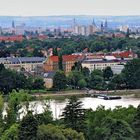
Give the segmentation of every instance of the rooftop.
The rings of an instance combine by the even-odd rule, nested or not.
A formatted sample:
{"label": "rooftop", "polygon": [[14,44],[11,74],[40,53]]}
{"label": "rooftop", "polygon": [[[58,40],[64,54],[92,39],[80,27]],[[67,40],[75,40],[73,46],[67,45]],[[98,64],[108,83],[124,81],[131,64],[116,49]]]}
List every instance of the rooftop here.
{"label": "rooftop", "polygon": [[13,64],[24,63],[35,63],[40,62],[40,63],[44,61],[45,61],[46,58],[44,57],[9,57],[7,58],[0,58],[7,61],[8,61]]}
{"label": "rooftop", "polygon": [[[63,60],[64,62],[69,61],[74,61],[79,59],[79,60],[83,58],[82,56],[78,55],[63,55],[62,58],[63,56]],[[59,60],[58,56],[50,56],[50,59],[54,62],[58,62]]]}

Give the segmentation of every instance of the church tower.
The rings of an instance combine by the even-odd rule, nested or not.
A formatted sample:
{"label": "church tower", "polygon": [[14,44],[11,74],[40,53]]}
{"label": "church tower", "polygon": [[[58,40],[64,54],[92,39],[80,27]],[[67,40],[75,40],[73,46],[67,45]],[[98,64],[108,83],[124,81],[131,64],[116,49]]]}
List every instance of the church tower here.
{"label": "church tower", "polygon": [[108,23],[106,18],[104,25],[105,30],[109,29],[108,28]]}
{"label": "church tower", "polygon": [[93,17],[92,25],[96,27],[96,25]]}
{"label": "church tower", "polygon": [[101,22],[101,32],[103,32],[104,28],[103,22]]}
{"label": "church tower", "polygon": [[12,28],[15,28],[15,24],[13,19],[12,24]]}

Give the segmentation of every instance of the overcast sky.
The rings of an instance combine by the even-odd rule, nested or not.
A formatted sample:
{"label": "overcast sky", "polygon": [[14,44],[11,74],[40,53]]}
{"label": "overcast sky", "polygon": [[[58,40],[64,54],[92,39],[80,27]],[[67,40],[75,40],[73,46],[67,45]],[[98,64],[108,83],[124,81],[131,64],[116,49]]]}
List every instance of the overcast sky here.
{"label": "overcast sky", "polygon": [[4,15],[29,16],[38,16],[57,15],[140,15],[140,0],[0,0],[0,15]]}

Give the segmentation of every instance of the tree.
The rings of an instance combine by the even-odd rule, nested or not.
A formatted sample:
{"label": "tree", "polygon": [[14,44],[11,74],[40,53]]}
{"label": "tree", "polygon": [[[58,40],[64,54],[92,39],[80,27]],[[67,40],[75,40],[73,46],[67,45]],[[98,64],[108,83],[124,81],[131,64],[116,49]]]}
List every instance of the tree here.
{"label": "tree", "polygon": [[67,83],[66,77],[63,71],[57,71],[53,78],[53,87],[58,90],[61,90],[66,88],[66,81]]}
{"label": "tree", "polygon": [[36,57],[43,57],[43,55],[41,51],[37,48],[35,48],[33,52],[33,56]]}
{"label": "tree", "polygon": [[67,105],[64,109],[63,113],[62,114],[63,119],[67,127],[69,127],[79,132],[83,131],[84,130],[85,122],[85,111],[86,110],[82,109],[82,103],[81,101],[77,101],[79,100],[74,96],[72,96],[69,100],[68,104]]}
{"label": "tree", "polygon": [[109,81],[112,76],[113,78],[113,72],[111,68],[112,67],[106,67],[103,71],[103,76],[105,80]]}
{"label": "tree", "polygon": [[85,77],[89,77],[90,75],[90,71],[87,67],[83,67],[85,68],[82,68],[82,73]]}
{"label": "tree", "polygon": [[58,58],[60,60],[58,62],[59,70],[63,71],[63,58],[61,54]]}
{"label": "tree", "polygon": [[0,93],[0,137],[3,131],[4,127],[3,115],[4,101],[2,95]]}
{"label": "tree", "polygon": [[3,64],[0,64],[0,71],[4,70],[5,68]]}
{"label": "tree", "polygon": [[[9,94],[8,101],[8,107],[6,109],[7,112],[7,116],[5,118],[5,127],[6,129],[10,127],[13,124],[20,120],[19,117],[20,119],[20,114],[19,110],[21,109],[24,104],[26,108],[26,112],[28,109],[29,101],[31,98],[31,97],[26,91],[22,90],[21,89],[18,93],[16,90],[14,90]],[[22,105],[21,103],[22,101]]]}
{"label": "tree", "polygon": [[94,139],[97,140],[101,139],[102,138],[104,140],[109,140],[107,139],[114,140],[134,140],[134,132],[128,123],[122,120],[118,120],[110,118],[105,118],[102,122],[101,126],[103,127],[98,127],[98,125],[95,129]]}
{"label": "tree", "polygon": [[139,75],[140,71],[140,59],[134,59],[128,62],[127,63],[125,66],[125,67],[122,72],[124,75],[124,79],[126,83],[127,88],[130,88],[135,89],[140,88],[140,83],[139,85],[140,81],[140,73]]}
{"label": "tree", "polygon": [[138,140],[140,140],[140,118],[139,120],[140,116],[140,104],[137,108],[134,118],[133,123],[132,121],[132,126],[135,132],[135,138]]}
{"label": "tree", "polygon": [[53,115],[51,110],[50,112],[50,105],[49,107],[48,102],[44,101],[41,100],[43,108],[43,113],[39,114],[35,114],[35,117],[38,123],[38,125],[46,124],[44,125],[46,125],[50,123],[53,123]]}
{"label": "tree", "polygon": [[18,124],[13,124],[9,129],[5,130],[1,138],[1,140],[19,140],[18,137]]}
{"label": "tree", "polygon": [[14,71],[7,69],[2,69],[4,70],[0,71],[0,91],[4,92],[4,94],[8,94],[10,92],[14,89],[18,90],[21,89],[27,89],[27,87],[32,83],[29,83],[29,85],[27,85],[28,79],[25,75],[19,72]]}
{"label": "tree", "polygon": [[51,124],[47,125],[40,125],[38,131],[38,140],[84,140],[84,137],[82,133],[79,133],[74,130],[70,129],[71,128],[67,129],[62,128],[64,127],[59,126],[55,126]]}
{"label": "tree", "polygon": [[133,118],[135,114],[136,110],[133,106],[129,106],[128,108],[122,107],[117,107],[114,109],[113,110],[109,109],[105,109],[105,107],[103,106],[99,106],[95,111],[89,110],[86,114],[87,129],[87,133],[86,133],[89,140],[100,140],[98,139],[106,140],[110,139],[111,140],[133,140],[134,138],[134,132],[131,126],[133,121]]}
{"label": "tree", "polygon": [[82,79],[78,81],[78,85],[80,89],[81,89],[87,86],[87,84],[85,80],[83,79]]}
{"label": "tree", "polygon": [[39,127],[37,135],[38,139],[39,140],[66,140],[59,127],[58,127],[51,125],[42,125],[40,126]]}
{"label": "tree", "polygon": [[80,71],[71,71],[69,74],[67,80],[68,78],[68,84],[76,89],[79,88],[78,83],[81,79],[84,79],[84,77]]}
{"label": "tree", "polygon": [[38,125],[37,121],[33,115],[32,112],[28,112],[28,114],[24,117],[19,125],[19,131],[18,136],[19,140],[37,140],[37,133]]}
{"label": "tree", "polygon": [[57,47],[54,47],[53,50],[53,56],[58,56],[58,54]]}
{"label": "tree", "polygon": [[90,86],[89,84],[90,88],[95,89],[102,89],[103,87],[103,75],[101,71],[99,70],[95,70],[91,73],[90,80]]}
{"label": "tree", "polygon": [[44,86],[44,82],[42,78],[36,78],[33,83],[32,87],[34,88],[32,89],[44,89],[45,87]]}
{"label": "tree", "polygon": [[108,85],[108,89],[116,89],[114,90],[118,89],[122,89],[126,87],[125,80],[124,79],[124,75],[122,74],[116,74],[118,75],[114,75]]}
{"label": "tree", "polygon": [[82,67],[81,62],[77,61],[79,62],[75,62],[74,65],[73,67],[72,65],[72,71],[80,71],[81,72],[82,71]]}

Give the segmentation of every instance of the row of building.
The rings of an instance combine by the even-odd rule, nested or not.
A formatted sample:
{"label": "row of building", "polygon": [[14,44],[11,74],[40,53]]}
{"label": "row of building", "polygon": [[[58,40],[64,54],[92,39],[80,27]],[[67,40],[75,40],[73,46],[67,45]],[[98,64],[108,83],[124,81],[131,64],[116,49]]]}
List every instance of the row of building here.
{"label": "row of building", "polygon": [[[109,66],[109,68],[110,66],[115,74],[119,74],[122,70],[127,62],[128,61],[132,59],[137,57],[138,56],[131,51],[118,51],[110,54],[96,53],[97,54],[89,53],[81,53],[69,55],[63,55],[63,63],[62,61],[64,71],[67,75],[70,72],[75,62],[81,61],[82,67],[87,67],[90,71],[90,72],[96,69],[102,70]],[[46,58],[44,57],[14,57],[4,58],[0,58],[0,63],[4,64],[6,68],[7,68],[18,71],[22,71],[26,74],[29,74],[41,76],[43,77],[45,82],[45,86],[50,89],[53,85],[53,77],[55,73],[59,68],[59,60],[58,56],[53,56],[53,55]]]}

